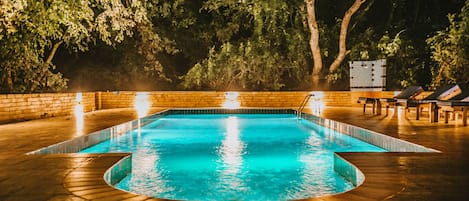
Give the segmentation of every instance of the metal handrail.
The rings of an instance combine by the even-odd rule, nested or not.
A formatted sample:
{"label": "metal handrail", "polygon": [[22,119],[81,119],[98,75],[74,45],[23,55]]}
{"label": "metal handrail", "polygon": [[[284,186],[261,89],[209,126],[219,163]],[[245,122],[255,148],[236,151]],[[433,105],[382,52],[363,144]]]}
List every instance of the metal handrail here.
{"label": "metal handrail", "polygon": [[303,111],[306,105],[312,96],[314,96],[314,94],[309,94],[305,96],[305,97],[298,108],[296,112],[297,112],[297,117],[300,118],[301,118],[302,111]]}

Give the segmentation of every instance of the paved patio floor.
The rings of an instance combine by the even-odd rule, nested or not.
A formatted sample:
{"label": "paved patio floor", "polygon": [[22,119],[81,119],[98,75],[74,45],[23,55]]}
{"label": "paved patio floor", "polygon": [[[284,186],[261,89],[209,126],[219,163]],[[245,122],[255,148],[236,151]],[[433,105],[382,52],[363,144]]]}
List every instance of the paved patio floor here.
{"label": "paved patio floor", "polygon": [[[361,108],[329,107],[324,109],[320,115],[327,118],[359,126],[441,151],[441,153],[341,153],[340,155],[354,164],[365,174],[365,183],[357,188],[342,194],[311,199],[312,200],[439,200],[466,200],[469,195],[469,126],[464,127],[458,122],[450,121],[447,125],[442,122],[436,123],[429,123],[424,115],[420,120],[414,120],[415,114],[411,113],[406,117],[363,114]],[[25,155],[25,153],[72,138],[77,135],[74,117],[56,117],[44,119],[0,125],[0,200],[6,201],[39,200],[159,200],[151,198],[117,190],[107,185],[102,177],[106,169],[126,155],[124,154],[101,154],[97,155],[73,154],[43,155]],[[89,133],[137,118],[135,112],[131,109],[113,109],[91,112],[86,114],[82,133]],[[153,108],[151,112],[157,112],[163,108]]]}

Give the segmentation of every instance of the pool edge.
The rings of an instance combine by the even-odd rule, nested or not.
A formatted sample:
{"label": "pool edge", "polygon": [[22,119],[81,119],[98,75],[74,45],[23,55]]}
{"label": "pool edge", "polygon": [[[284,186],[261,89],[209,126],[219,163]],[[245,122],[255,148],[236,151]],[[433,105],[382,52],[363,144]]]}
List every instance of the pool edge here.
{"label": "pool edge", "polygon": [[409,152],[440,153],[440,151],[433,149],[417,144],[403,140],[377,132],[357,126],[321,117],[312,114],[302,113],[302,117],[307,120],[325,127],[346,135],[350,136],[368,143],[382,148],[390,152]]}
{"label": "pool edge", "polygon": [[336,153],[334,153],[334,171],[336,172],[348,181],[352,183],[354,187],[355,188],[364,183],[365,177],[362,171],[361,170],[351,163],[340,156]]}
{"label": "pool edge", "polygon": [[[310,115],[318,119],[318,121],[313,121],[313,122],[326,127],[342,133],[348,135],[348,133],[343,130],[348,131],[356,129],[361,129],[362,131],[366,131],[366,133],[370,133],[374,135],[379,135],[383,136],[387,138],[399,140],[399,141],[408,143],[407,145],[411,144],[413,146],[417,146],[416,150],[410,149],[412,150],[395,150],[396,146],[391,147],[397,152],[440,152],[435,150],[416,144],[402,140],[389,136],[385,135],[366,129],[356,126],[336,121],[309,114],[304,115]],[[38,150],[43,150],[48,149],[54,146],[54,145],[58,145],[62,146],[66,142],[71,140],[68,140],[52,145],[27,153],[27,155],[38,154],[55,154],[50,152],[40,151]],[[336,152],[334,155],[335,159],[337,156],[341,158],[337,160],[341,160],[350,165],[351,166],[347,168],[353,168],[357,171],[362,172],[357,167],[343,158],[338,156]],[[357,137],[350,135],[351,136],[369,143],[376,145],[377,144],[362,139],[368,139],[363,136],[361,132],[357,132]],[[149,117],[154,115],[161,114],[165,114],[169,111],[173,111],[178,109],[170,109],[150,115]],[[102,130],[80,137],[84,137],[88,142],[88,136],[98,132],[102,132]],[[107,172],[114,168],[116,166],[120,166],[119,162],[115,164],[106,171]],[[123,124],[127,124],[129,123],[133,124],[133,122],[144,119],[140,119],[134,120],[124,123]],[[58,153],[77,153],[74,151],[69,152],[55,152]],[[103,130],[110,129],[117,126],[122,125],[120,124]],[[355,184],[358,181],[355,176]],[[278,110],[288,110],[283,108]],[[426,151],[417,151],[421,149]],[[351,178],[353,184],[353,175]],[[124,169],[121,171],[129,171]],[[117,180],[121,181],[115,178],[110,178]],[[129,167],[130,172],[132,167]],[[349,181],[351,180],[344,177]],[[195,111],[198,109],[192,109]],[[210,110],[209,108],[204,110]],[[222,108],[217,110],[223,110]],[[291,108],[290,111],[294,111]],[[317,123],[321,121],[323,123]],[[391,151],[390,149],[384,148],[386,149]],[[345,191],[340,193],[346,193]],[[338,173],[343,175],[340,172]],[[118,189],[116,190],[123,191]],[[112,177],[112,173],[110,177]],[[356,185],[356,187],[358,186],[360,185]],[[359,137],[362,136],[362,138]],[[108,139],[103,139],[106,140]],[[334,165],[335,167],[335,162]],[[363,180],[364,182],[364,177]]]}

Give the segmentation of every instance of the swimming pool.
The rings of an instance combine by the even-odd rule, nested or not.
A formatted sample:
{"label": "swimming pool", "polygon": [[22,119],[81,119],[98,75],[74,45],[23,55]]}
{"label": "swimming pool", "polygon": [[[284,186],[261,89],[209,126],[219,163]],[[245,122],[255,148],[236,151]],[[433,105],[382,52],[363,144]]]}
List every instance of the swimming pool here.
{"label": "swimming pool", "polygon": [[115,185],[119,189],[153,197],[184,200],[277,200],[298,199],[338,193],[352,189],[355,186],[334,171],[334,152],[382,152],[386,150],[321,126],[304,119],[297,119],[295,114],[201,114],[170,114],[159,117],[143,126],[80,151],[80,153],[105,153],[128,152],[132,153],[132,173]]}

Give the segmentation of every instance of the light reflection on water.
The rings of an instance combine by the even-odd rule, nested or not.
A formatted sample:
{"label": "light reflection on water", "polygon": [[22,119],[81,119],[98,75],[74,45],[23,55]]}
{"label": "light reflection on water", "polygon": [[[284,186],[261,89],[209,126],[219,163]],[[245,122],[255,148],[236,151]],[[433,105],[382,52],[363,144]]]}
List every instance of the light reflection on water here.
{"label": "light reflection on water", "polygon": [[123,135],[112,141],[104,142],[82,152],[133,152],[133,167],[132,174],[119,183],[116,187],[129,191],[145,195],[173,199],[194,200],[275,200],[298,199],[342,192],[352,188],[351,184],[347,182],[333,171],[333,152],[346,151],[384,151],[376,147],[326,129],[314,124],[302,120],[298,121],[294,115],[287,114],[251,115],[243,114],[239,115],[171,115],[144,126],[130,135]]}
{"label": "light reflection on water", "polygon": [[225,136],[219,149],[220,161],[222,169],[219,179],[222,184],[221,185],[229,187],[231,189],[238,189],[244,187],[242,180],[237,176],[240,170],[242,164],[243,144],[239,136],[240,134],[238,118],[233,116],[230,116],[225,120],[226,128]]}
{"label": "light reflection on water", "polygon": [[83,96],[81,92],[77,92],[79,93],[76,93],[75,100],[74,113],[76,129],[75,135],[78,136],[79,136],[83,135],[84,123],[84,111],[83,100]]}

